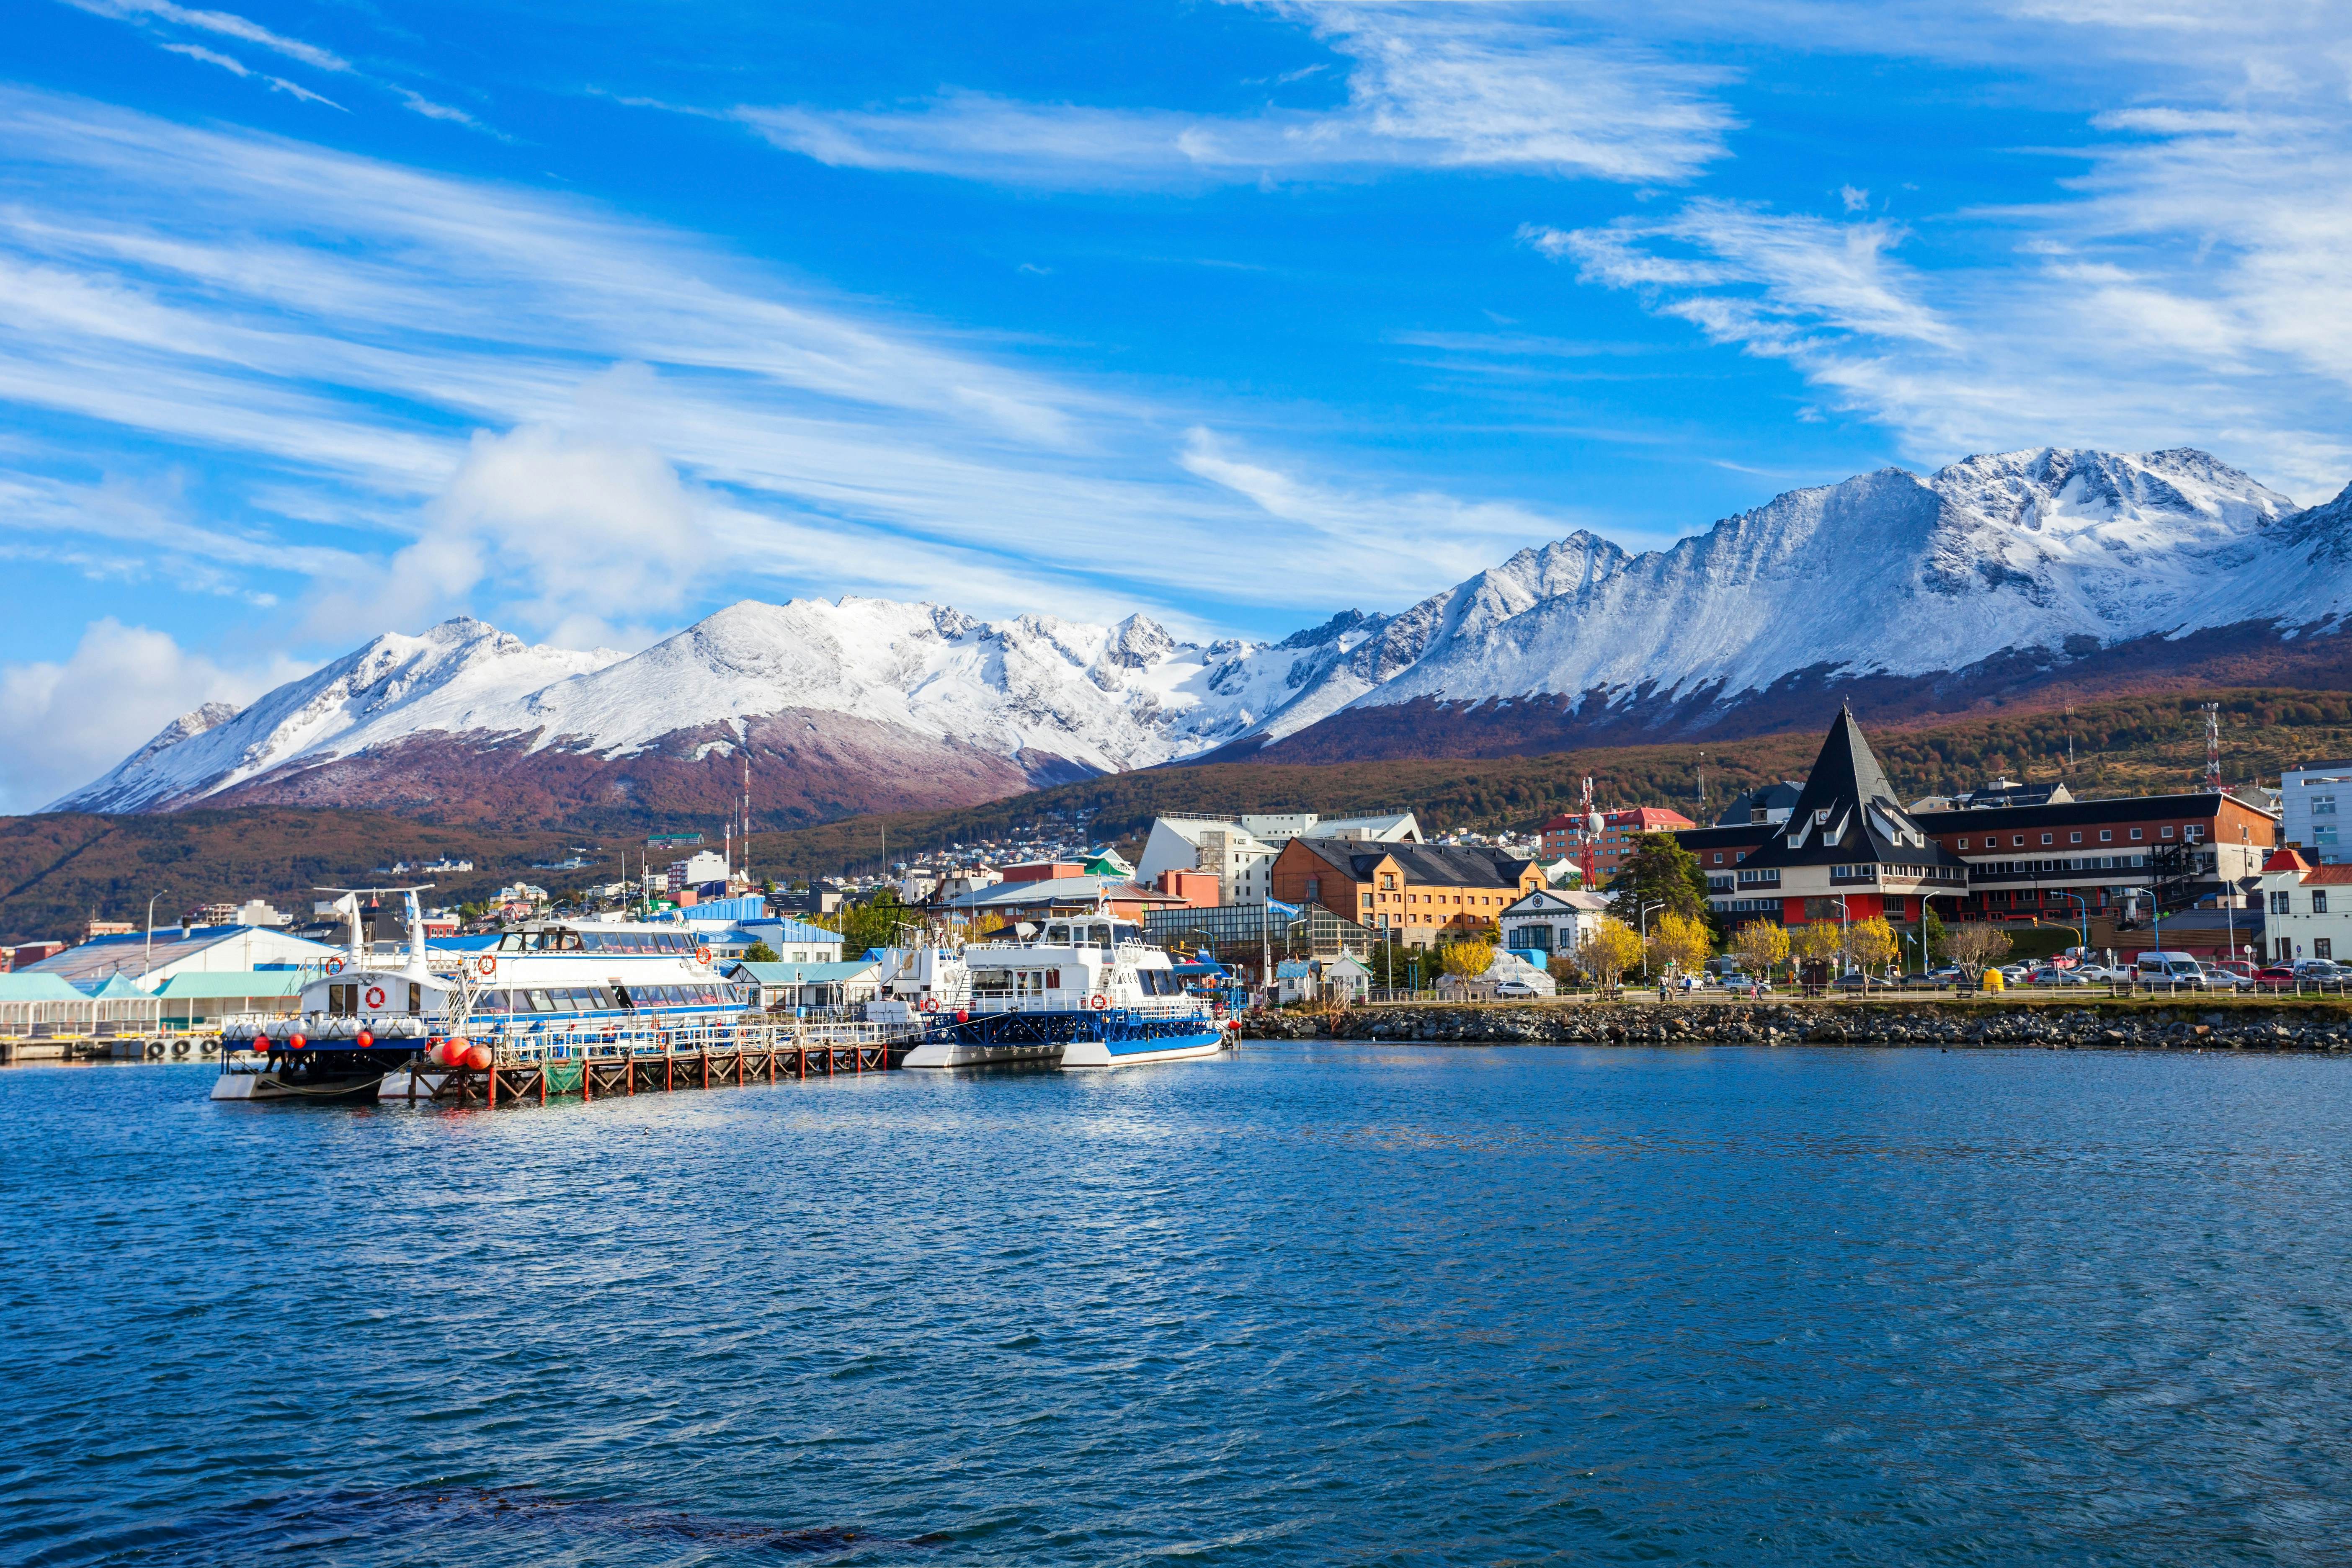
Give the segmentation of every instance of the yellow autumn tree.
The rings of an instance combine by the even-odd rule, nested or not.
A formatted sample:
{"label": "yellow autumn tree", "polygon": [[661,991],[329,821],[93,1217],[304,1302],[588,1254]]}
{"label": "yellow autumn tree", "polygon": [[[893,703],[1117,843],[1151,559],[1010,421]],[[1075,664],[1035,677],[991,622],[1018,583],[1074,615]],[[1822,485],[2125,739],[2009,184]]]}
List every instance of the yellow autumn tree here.
{"label": "yellow autumn tree", "polygon": [[1445,973],[1459,979],[1467,980],[1484,975],[1494,962],[1495,949],[1492,943],[1482,940],[1465,940],[1454,942],[1442,950],[1441,958]]}
{"label": "yellow autumn tree", "polygon": [[1884,971],[1900,953],[1899,940],[1885,919],[1874,916],[1852,924],[1848,933],[1850,951],[1854,963],[1864,974],[1865,991],[1872,973]]}
{"label": "yellow autumn tree", "polygon": [[1604,994],[1614,993],[1624,972],[1639,961],[1643,953],[1643,940],[1631,927],[1612,917],[1605,917],[1579,938],[1575,956],[1580,968],[1595,981]]}
{"label": "yellow autumn tree", "polygon": [[1843,952],[1843,936],[1837,922],[1828,920],[1813,920],[1800,927],[1790,934],[1790,952],[1802,969],[1816,965],[1833,965]]}
{"label": "yellow autumn tree", "polygon": [[1712,949],[1712,934],[1705,921],[1670,910],[1662,912],[1651,927],[1647,945],[1647,956],[1654,970],[1692,972],[1702,970]]}
{"label": "yellow autumn tree", "polygon": [[1769,981],[1777,968],[1789,959],[1790,948],[1790,937],[1786,929],[1776,921],[1759,920],[1743,924],[1734,934],[1730,944],[1731,950],[1740,960],[1744,971],[1752,977]]}

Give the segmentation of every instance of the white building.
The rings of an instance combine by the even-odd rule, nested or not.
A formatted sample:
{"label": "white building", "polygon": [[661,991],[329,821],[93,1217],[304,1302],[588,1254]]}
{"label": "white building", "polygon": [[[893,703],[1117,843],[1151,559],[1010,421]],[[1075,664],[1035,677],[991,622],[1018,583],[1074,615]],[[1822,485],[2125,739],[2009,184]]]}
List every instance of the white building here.
{"label": "white building", "polygon": [[1262,904],[1269,898],[1272,863],[1292,838],[1309,836],[1380,842],[1420,843],[1423,839],[1415,816],[1410,813],[1324,820],[1313,813],[1244,814],[1234,818],[1176,816],[1156,817],[1134,873],[1134,881],[1155,887],[1161,873],[1171,870],[1202,871],[1219,878],[1222,904]]}
{"label": "white building", "polygon": [[666,879],[667,890],[673,892],[688,888],[696,888],[714,882],[725,882],[730,874],[727,859],[718,853],[703,850],[684,860],[675,862],[668,868]]}
{"label": "white building", "polygon": [[151,991],[177,975],[298,971],[306,963],[322,963],[344,951],[262,926],[232,924],[214,927],[159,928],[151,939],[143,932],[95,938],[31,966],[28,972],[52,973],[70,982],[96,981],[118,974]]}
{"label": "white building", "polygon": [[1601,894],[1578,890],[1540,889],[1528,894],[1503,910],[1498,920],[1505,949],[1571,957],[1581,941],[1607,913],[1610,901]]}
{"label": "white building", "polygon": [[2265,863],[2260,880],[2264,914],[2264,932],[2272,962],[2281,963],[2315,960],[2352,963],[2352,864],[2315,865],[2290,846],[2274,852]]}
{"label": "white building", "polygon": [[2352,812],[2352,760],[2313,763],[2286,772],[2282,779],[2283,840],[2302,849],[2308,861],[2329,865],[2344,863],[2347,847],[2340,826]]}

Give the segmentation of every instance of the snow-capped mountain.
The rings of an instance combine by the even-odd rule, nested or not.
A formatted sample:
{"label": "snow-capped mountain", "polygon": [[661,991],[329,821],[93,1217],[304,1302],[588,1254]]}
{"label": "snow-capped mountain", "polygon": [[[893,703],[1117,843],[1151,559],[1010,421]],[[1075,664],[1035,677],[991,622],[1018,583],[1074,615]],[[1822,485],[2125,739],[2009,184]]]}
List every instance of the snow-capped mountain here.
{"label": "snow-capped mountain", "polygon": [[[1588,531],[1528,551],[1396,616],[1353,651],[1340,678],[1358,687],[1339,720],[1286,754],[1347,755],[1342,725],[1376,752],[1396,750],[1399,722],[1455,729],[1446,749],[1511,749],[1506,731],[1565,742],[1635,731],[1753,732],[1785,711],[1791,690],[1815,700],[1832,686],[1959,709],[1992,681],[2010,688],[2041,671],[2103,681],[2127,658],[2148,669],[2181,668],[2228,627],[2234,646],[2336,626],[2352,606],[2352,491],[2309,510],[2200,451],[2128,455],[2045,449],[1967,458],[1924,479],[1895,468],[1787,494],[1664,550],[1634,555]],[[1488,747],[1460,735],[1463,706],[1485,702]],[[1265,729],[1277,739],[1293,729],[1278,715]]]}
{"label": "snow-capped mountain", "polygon": [[756,759],[764,816],[812,820],[861,810],[969,803],[1074,776],[1203,756],[1348,757],[1538,750],[1612,739],[1747,733],[1814,721],[1832,692],[1885,713],[1945,710],[2063,679],[2077,691],[2169,671],[2248,679],[2350,663],[2335,631],[2352,606],[2352,491],[2308,510],[2199,451],[2129,455],[2046,449],[1967,458],[1924,479],[1895,468],[1785,495],[1665,549],[1634,555],[1588,531],[1530,550],[1391,617],[1350,610],[1276,643],[1183,643],[1141,615],[1102,627],[1037,616],[985,623],[949,607],[855,598],[737,604],[635,655],[538,648],[476,620],[453,620],[417,637],[387,636],[233,714],[215,704],[180,719],[106,775],[51,808],[120,811],[265,800],[562,816],[586,809],[711,809],[732,796],[739,749]]}
{"label": "snow-capped mountain", "polygon": [[653,772],[749,749],[798,772],[824,773],[808,814],[824,816],[829,792],[850,801],[875,795],[917,804],[990,798],[1042,783],[1171,761],[1238,739],[1303,694],[1318,658],[1345,654],[1370,622],[1356,616],[1274,647],[1231,641],[1184,644],[1139,614],[1103,628],[1032,616],[988,624],[945,606],[854,598],[734,605],[635,656],[536,647],[475,619],[454,619],[416,637],[389,635],[231,715],[215,705],[179,720],[114,770],[50,809],[136,811],[262,799],[417,805],[422,773],[472,790],[483,773],[571,775],[559,796],[579,797],[585,773],[636,797]]}

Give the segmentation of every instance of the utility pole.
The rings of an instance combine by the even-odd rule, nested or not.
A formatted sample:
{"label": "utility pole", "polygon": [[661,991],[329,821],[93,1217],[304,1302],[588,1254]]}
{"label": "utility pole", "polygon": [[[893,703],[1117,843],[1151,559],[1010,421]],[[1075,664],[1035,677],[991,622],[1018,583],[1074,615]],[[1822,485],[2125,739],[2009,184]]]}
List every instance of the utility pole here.
{"label": "utility pole", "polygon": [[2205,788],[2208,793],[2218,795],[2222,793],[2220,752],[2219,717],[2220,708],[2219,702],[2208,702],[2200,705],[2206,720],[2207,753]]}

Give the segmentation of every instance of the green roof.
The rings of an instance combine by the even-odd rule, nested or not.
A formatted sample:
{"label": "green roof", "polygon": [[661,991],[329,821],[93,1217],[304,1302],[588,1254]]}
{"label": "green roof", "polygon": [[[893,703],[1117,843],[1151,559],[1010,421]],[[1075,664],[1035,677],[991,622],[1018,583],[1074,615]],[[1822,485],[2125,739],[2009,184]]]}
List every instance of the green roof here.
{"label": "green roof", "polygon": [[47,973],[0,973],[0,1002],[88,1001],[88,996],[58,975]]}
{"label": "green roof", "polygon": [[167,1000],[200,1000],[268,996],[279,997],[298,995],[303,986],[299,971],[239,971],[180,973],[167,979],[158,994]]}

